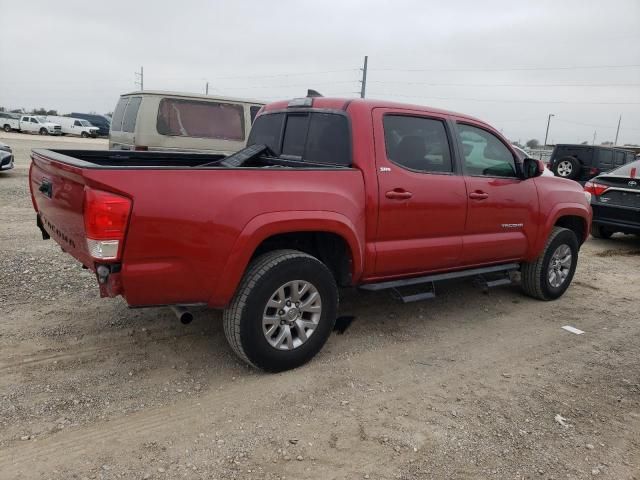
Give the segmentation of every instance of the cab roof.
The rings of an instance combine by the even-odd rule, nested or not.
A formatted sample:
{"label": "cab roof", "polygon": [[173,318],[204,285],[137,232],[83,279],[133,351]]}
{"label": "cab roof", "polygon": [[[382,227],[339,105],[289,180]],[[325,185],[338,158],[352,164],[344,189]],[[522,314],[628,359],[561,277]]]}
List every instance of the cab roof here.
{"label": "cab roof", "polygon": [[265,101],[243,98],[219,96],[220,95],[209,95],[193,93],[156,90],[146,90],[142,91],[137,91],[121,94],[121,97],[134,95],[139,96],[158,96],[173,97],[194,98],[210,100],[218,100],[232,102],[250,103],[252,104],[265,105]]}
{"label": "cab roof", "polygon": [[[312,104],[310,108],[341,110],[345,110],[349,107],[364,108],[371,110],[375,108],[386,108],[393,109],[412,110],[427,113],[432,113],[468,119],[479,123],[486,124],[484,121],[468,115],[442,109],[427,106],[388,101],[384,100],[353,98],[317,97],[303,97],[310,99]],[[264,111],[280,110],[287,109],[291,100],[283,100],[270,103],[264,107]],[[292,111],[297,107],[291,107]]]}

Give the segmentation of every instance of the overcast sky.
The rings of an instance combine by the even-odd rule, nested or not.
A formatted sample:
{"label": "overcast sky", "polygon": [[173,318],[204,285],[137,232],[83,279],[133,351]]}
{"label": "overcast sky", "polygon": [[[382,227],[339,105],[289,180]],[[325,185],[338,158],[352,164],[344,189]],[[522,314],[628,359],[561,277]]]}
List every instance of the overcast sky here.
{"label": "overcast sky", "polygon": [[134,72],[144,65],[144,88],[204,93],[205,81],[209,81],[210,93],[270,100],[304,95],[308,86],[328,95],[356,96],[364,54],[369,56],[368,97],[429,105],[470,114],[490,122],[512,140],[544,139],[548,113],[553,113],[548,142],[591,142],[596,130],[596,143],[614,139],[618,116],[623,115],[619,143],[640,143],[640,0],[576,1],[404,1],[347,0],[299,1],[292,0],[110,1],[0,0],[2,35],[0,43],[0,106],[11,108],[43,107],[64,113],[74,111],[112,112],[119,94],[136,89]]}

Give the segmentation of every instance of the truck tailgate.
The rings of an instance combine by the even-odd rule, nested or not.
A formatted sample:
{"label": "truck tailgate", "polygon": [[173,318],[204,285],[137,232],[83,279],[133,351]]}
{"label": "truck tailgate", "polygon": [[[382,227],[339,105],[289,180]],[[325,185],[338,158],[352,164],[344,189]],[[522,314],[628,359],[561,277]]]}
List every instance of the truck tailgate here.
{"label": "truck tailgate", "polygon": [[89,268],[94,269],[93,260],[87,249],[83,211],[85,183],[81,168],[52,160],[33,152],[29,179],[30,187],[35,209],[38,213],[42,227],[62,248]]}

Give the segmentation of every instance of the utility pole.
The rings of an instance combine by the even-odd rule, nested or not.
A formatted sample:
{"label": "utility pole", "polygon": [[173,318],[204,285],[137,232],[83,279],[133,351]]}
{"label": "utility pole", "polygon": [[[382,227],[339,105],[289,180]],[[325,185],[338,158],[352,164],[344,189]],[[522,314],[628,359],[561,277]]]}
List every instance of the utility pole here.
{"label": "utility pole", "polygon": [[136,79],[137,78],[139,78],[139,80],[135,80],[135,84],[140,86],[140,90],[143,91],[144,89],[144,78],[143,67],[141,66],[139,74],[138,72],[135,72]]}
{"label": "utility pole", "polygon": [[620,114],[619,121],[617,127],[615,139],[614,144],[615,147],[617,144],[619,133],[621,122],[621,116]]}
{"label": "utility pole", "polygon": [[366,90],[367,70],[368,66],[368,56],[364,56],[364,67],[360,70],[362,70],[362,72],[361,89],[360,96],[361,98],[365,98]]}
{"label": "utility pole", "polygon": [[548,116],[548,120],[546,132],[545,137],[544,146],[547,146],[547,140],[549,131],[550,121],[551,117],[552,117],[556,116],[553,114],[549,114]]}
{"label": "utility pole", "polygon": [[594,131],[592,143],[592,145],[595,145],[595,143],[597,131]]}
{"label": "utility pole", "polygon": [[208,95],[209,89],[209,83],[207,80],[205,87],[205,95]]}

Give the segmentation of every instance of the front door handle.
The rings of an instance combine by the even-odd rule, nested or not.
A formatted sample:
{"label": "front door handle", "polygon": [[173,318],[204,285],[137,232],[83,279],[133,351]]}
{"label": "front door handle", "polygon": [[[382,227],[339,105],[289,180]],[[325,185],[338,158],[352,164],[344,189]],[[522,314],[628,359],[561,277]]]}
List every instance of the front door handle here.
{"label": "front door handle", "polygon": [[398,188],[393,190],[389,191],[386,192],[385,196],[390,199],[403,200],[408,199],[412,197],[412,193],[408,191]]}
{"label": "front door handle", "polygon": [[488,198],[489,196],[489,194],[485,192],[479,191],[474,191],[476,192],[472,192],[469,194],[469,198],[477,200],[483,200]]}

